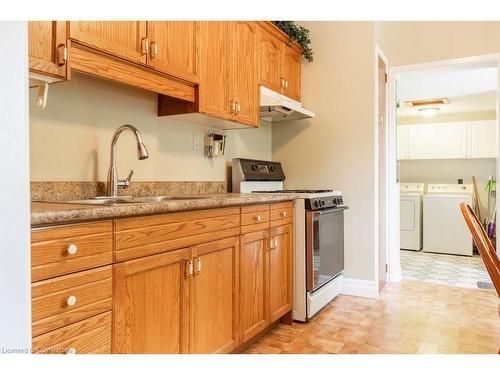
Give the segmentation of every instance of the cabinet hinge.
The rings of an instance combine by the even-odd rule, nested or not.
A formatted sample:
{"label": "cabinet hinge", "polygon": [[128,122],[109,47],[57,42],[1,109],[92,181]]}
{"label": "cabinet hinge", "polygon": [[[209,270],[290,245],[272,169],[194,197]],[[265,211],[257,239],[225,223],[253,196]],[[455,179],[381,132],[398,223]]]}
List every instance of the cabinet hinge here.
{"label": "cabinet hinge", "polygon": [[386,72],[384,75],[385,83],[389,82],[388,81],[388,75]]}
{"label": "cabinet hinge", "polygon": [[386,264],[385,267],[385,272],[388,273],[388,264]]}
{"label": "cabinet hinge", "polygon": [[60,44],[57,48],[57,64],[61,66],[66,64],[68,59],[68,49],[66,45],[64,44]]}

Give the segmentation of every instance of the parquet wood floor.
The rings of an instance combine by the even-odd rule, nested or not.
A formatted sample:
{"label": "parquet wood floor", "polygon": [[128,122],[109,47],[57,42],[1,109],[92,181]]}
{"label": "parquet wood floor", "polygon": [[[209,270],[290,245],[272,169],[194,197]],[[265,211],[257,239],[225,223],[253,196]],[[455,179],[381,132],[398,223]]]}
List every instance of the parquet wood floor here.
{"label": "parquet wood floor", "polygon": [[500,319],[498,315],[499,300],[494,291],[433,284],[411,281],[404,281],[397,284],[387,284],[377,299],[373,299],[341,295],[329,304],[309,323],[294,323],[290,326],[280,325],[246,350],[247,354],[266,353],[275,354],[280,353],[299,354],[326,353],[367,353],[487,353],[496,354],[500,345]]}

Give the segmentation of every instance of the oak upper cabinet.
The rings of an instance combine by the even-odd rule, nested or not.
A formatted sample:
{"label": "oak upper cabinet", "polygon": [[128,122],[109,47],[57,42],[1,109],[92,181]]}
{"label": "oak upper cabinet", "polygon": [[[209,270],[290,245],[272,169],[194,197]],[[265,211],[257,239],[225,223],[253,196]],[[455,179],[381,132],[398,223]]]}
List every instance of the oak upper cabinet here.
{"label": "oak upper cabinet", "polygon": [[190,280],[191,284],[189,336],[189,353],[227,353],[236,347],[238,340],[237,326],[238,306],[238,263],[239,241],[237,236],[205,244],[194,246],[192,250],[193,275]]}
{"label": "oak upper cabinet", "polygon": [[272,90],[279,92],[283,89],[283,85],[281,71],[282,58],[281,54],[282,50],[283,42],[265,29],[261,29],[260,36],[260,63],[259,61],[260,69],[260,84]]}
{"label": "oak upper cabinet", "polygon": [[199,93],[199,111],[208,115],[252,126],[258,126],[259,120],[258,62],[258,26],[253,22],[204,21],[199,23],[199,57],[200,63],[199,80],[200,84]]}
{"label": "oak upper cabinet", "polygon": [[292,244],[292,224],[287,224],[275,227],[271,227],[270,232],[271,241],[269,255],[269,305],[270,323],[274,322],[292,309],[292,253],[293,249]]}
{"label": "oak upper cabinet", "polygon": [[238,21],[232,23],[233,29],[232,35],[233,47],[232,49],[233,61],[232,71],[233,70],[234,83],[232,99],[234,103],[233,117],[237,122],[253,126],[257,126],[259,121],[259,98],[258,75],[258,41],[259,26],[254,22]]}
{"label": "oak upper cabinet", "polygon": [[300,48],[296,44],[291,42],[287,36],[276,28],[271,26],[267,23],[261,23],[261,27],[259,42],[260,64],[259,83],[264,86],[291,98],[300,101],[301,97],[301,74],[302,52]]}
{"label": "oak upper cabinet", "polygon": [[203,21],[199,23],[199,57],[200,61],[199,78],[200,83],[199,94],[199,111],[206,114],[224,119],[231,119],[233,110],[232,91],[232,77],[230,53],[231,53],[231,34],[230,36],[231,23],[227,21]]}
{"label": "oak upper cabinet", "polygon": [[240,238],[240,252],[239,256],[240,274],[240,317],[239,321],[240,333],[240,339],[245,342],[267,327],[269,320],[269,316],[267,300],[269,284],[268,269],[268,252],[269,230],[267,229],[251,233],[243,234]]}
{"label": "oak upper cabinet", "polygon": [[196,30],[197,22],[193,21],[147,21],[147,33],[150,45],[149,50],[149,60],[148,65],[167,74],[193,82],[197,82],[197,40],[198,34]]}
{"label": "oak upper cabinet", "polygon": [[58,79],[66,79],[67,75],[67,52],[66,47],[67,33],[66,22],[62,21],[28,21],[28,36],[29,40],[28,44],[29,54],[29,70],[33,72],[54,77]]}
{"label": "oak upper cabinet", "polygon": [[291,46],[287,44],[282,44],[282,62],[283,94],[293,99],[300,101],[301,97],[301,66],[302,54]]}
{"label": "oak upper cabinet", "polygon": [[146,64],[147,58],[148,44],[146,32],[146,21],[69,21],[69,35],[71,39],[93,48],[133,62]]}
{"label": "oak upper cabinet", "polygon": [[188,337],[189,277],[190,248],[173,251],[116,264],[114,268],[114,300],[113,353],[128,354],[151,353],[187,353]]}

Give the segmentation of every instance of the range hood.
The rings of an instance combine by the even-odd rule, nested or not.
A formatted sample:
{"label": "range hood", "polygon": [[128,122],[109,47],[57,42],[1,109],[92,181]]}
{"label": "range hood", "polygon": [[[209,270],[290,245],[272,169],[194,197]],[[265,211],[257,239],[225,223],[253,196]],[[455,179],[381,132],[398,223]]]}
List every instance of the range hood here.
{"label": "range hood", "polygon": [[260,85],[260,116],[261,120],[275,122],[295,120],[310,118],[316,117],[314,113],[302,107],[301,103]]}

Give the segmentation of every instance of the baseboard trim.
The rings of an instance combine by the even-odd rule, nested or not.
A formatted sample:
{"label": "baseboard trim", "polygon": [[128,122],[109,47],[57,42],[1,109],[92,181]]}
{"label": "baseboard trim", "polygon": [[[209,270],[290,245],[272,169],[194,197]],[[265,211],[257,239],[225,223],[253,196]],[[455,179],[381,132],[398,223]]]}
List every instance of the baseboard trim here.
{"label": "baseboard trim", "polygon": [[378,283],[375,281],[356,279],[344,278],[341,294],[348,295],[363,297],[374,298],[378,298]]}

